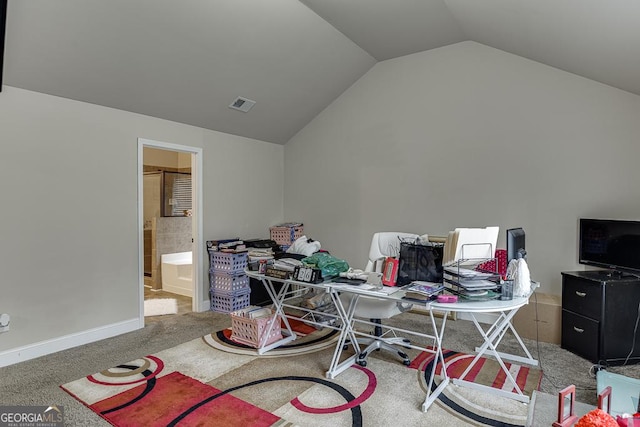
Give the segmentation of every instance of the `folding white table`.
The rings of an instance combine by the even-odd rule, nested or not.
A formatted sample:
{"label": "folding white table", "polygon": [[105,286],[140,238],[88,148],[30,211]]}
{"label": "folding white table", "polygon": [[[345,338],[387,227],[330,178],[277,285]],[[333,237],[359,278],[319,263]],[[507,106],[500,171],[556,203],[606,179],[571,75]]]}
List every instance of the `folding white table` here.
{"label": "folding white table", "polygon": [[[338,330],[340,334],[330,366],[326,373],[327,378],[332,379],[357,362],[361,350],[357,340],[358,336],[392,341],[396,336],[396,332],[424,338],[432,344],[424,347],[404,342],[407,347],[434,354],[435,359],[422,409],[425,412],[451,381],[446,371],[442,347],[448,313],[468,313],[484,340],[484,344],[476,349],[477,355],[459,378],[451,380],[456,384],[477,388],[528,403],[528,398],[519,387],[502,359],[512,360],[533,365],[538,363],[531,355],[510,321],[521,306],[528,304],[529,296],[504,301],[500,300],[480,301],[462,301],[454,303],[439,303],[435,302],[417,303],[403,298],[405,291],[401,289],[391,294],[369,290],[361,287],[329,282],[315,284],[286,279],[279,279],[247,270],[248,275],[262,282],[273,302],[275,315],[269,325],[269,332],[281,319],[284,326],[282,339],[268,345],[261,343],[257,352],[261,354],[294,340],[296,336],[290,326],[284,308],[291,307],[300,310],[299,306],[289,305],[288,298],[307,288],[317,289],[329,295],[338,313],[335,317],[337,325],[322,325]],[[377,337],[357,330],[356,325],[381,326],[365,320],[354,318],[355,307],[360,296],[375,297],[394,301],[399,304],[423,305],[429,312],[430,324],[424,325],[425,331],[431,329],[433,333],[398,328],[383,324],[383,337]],[[479,385],[465,379],[473,367],[486,353],[494,356],[515,391],[501,390],[487,386]],[[514,334],[526,357],[498,352],[497,348],[508,330]],[[486,331],[475,318],[478,313],[495,313],[497,318]],[[341,362],[342,352],[348,340],[353,347],[356,353]],[[339,292],[348,292],[353,296],[348,307],[344,306],[339,296]],[[442,366],[440,377],[442,382],[432,391],[438,363]],[[435,319],[437,313],[443,313],[442,324],[438,326]],[[304,309],[311,314],[327,315],[310,309]],[[283,284],[277,291],[274,282]],[[312,317],[305,320],[315,324]],[[391,338],[386,334],[392,334]]]}
{"label": "folding white table", "polygon": [[[534,366],[538,366],[538,361],[534,359],[511,323],[512,318],[522,306],[528,303],[530,296],[538,285],[532,282],[532,292],[525,297],[516,297],[511,300],[461,301],[454,303],[442,303],[432,302],[429,306],[430,312],[433,316],[433,311],[439,311],[444,313],[440,341],[444,335],[444,326],[449,313],[466,313],[470,315],[474,324],[482,337],[484,341],[483,345],[475,349],[476,355],[472,361],[459,378],[453,379],[453,383],[483,390],[487,392],[500,395],[520,401],[529,402],[529,397],[520,389],[511,373],[504,363],[503,359],[524,363]],[[484,354],[492,355],[499,364],[513,390],[500,389],[475,383],[465,379]],[[497,349],[502,339],[509,329],[518,342],[525,356],[521,356],[508,353],[499,352]],[[494,313],[498,315],[493,323],[486,329],[478,322],[476,315]]]}
{"label": "folding white table", "polygon": [[[288,314],[283,310],[288,307],[306,313],[302,320],[308,323],[340,331],[340,333],[329,369],[326,374],[327,378],[333,378],[337,375],[336,370],[343,347],[349,338],[355,343],[355,336],[349,328],[344,309],[339,300],[337,291],[327,283],[310,283],[289,279],[282,279],[261,274],[254,271],[246,270],[246,274],[250,277],[260,281],[266,289],[273,304],[274,315],[263,334],[263,339],[269,337],[273,329],[283,326],[281,339],[269,344],[261,342],[257,348],[258,354],[262,354],[286,344],[296,339],[296,334],[289,323],[289,318],[299,318]],[[308,289],[313,289],[328,294],[338,314],[334,314],[290,304],[288,301],[299,296]],[[316,316],[333,319],[336,323],[318,322]],[[282,285],[277,289],[275,283]],[[348,367],[341,368],[340,372]]]}
{"label": "folding white table", "polygon": [[[437,359],[444,367],[444,360],[441,348],[441,341],[444,331],[444,322],[438,331],[434,315],[430,315],[431,325],[425,325],[426,329],[433,328],[437,333],[433,334],[393,327],[388,325],[381,325],[384,332],[382,337],[377,337],[371,334],[357,330],[355,325],[381,326],[368,321],[354,318],[355,307],[360,296],[372,296],[391,300],[399,304],[411,305],[416,303],[403,299],[404,291],[399,290],[391,295],[357,286],[352,286],[331,282],[320,283],[316,284],[272,277],[252,271],[246,271],[247,275],[262,282],[272,300],[275,313],[263,337],[269,336],[273,328],[279,326],[280,320],[284,326],[282,339],[269,344],[261,342],[257,350],[259,354],[263,354],[271,350],[294,340],[296,336],[288,321],[289,316],[283,311],[286,307],[309,312],[311,316],[304,319],[309,323],[318,323],[313,320],[313,314],[327,314],[290,304],[289,300],[300,294],[300,290],[315,289],[328,294],[337,312],[336,319],[337,325],[323,325],[340,331],[340,333],[329,368],[326,373],[326,377],[332,379],[345,370],[357,363],[361,349],[356,337],[361,336],[383,340],[396,338],[396,332],[425,338],[432,345],[423,347],[410,343],[402,343],[408,347],[434,354]],[[425,400],[422,408],[424,412],[446,387],[450,380],[445,375],[443,380],[433,392],[431,390],[435,376],[437,364],[434,362]],[[348,341],[354,349],[354,354],[341,362],[342,354]],[[339,297],[339,292],[348,292],[352,295],[349,306],[345,307]],[[280,289],[276,289],[275,283],[281,284]],[[388,338],[387,334],[393,334],[392,338]]]}
{"label": "folding white table", "polygon": [[[359,298],[363,296],[380,298],[393,301],[400,305],[406,306],[421,305],[414,301],[410,301],[403,298],[405,293],[404,289],[399,289],[395,292],[390,294],[373,290],[365,289],[360,286],[353,286],[336,283],[331,283],[326,285],[332,288],[335,293],[342,292],[347,292],[351,294],[350,302],[348,307],[343,307],[341,298],[337,298],[336,305],[347,326],[342,337],[349,337],[356,353],[340,363],[339,361],[345,339],[339,342],[340,347],[336,347],[336,358],[332,363],[330,378],[334,377],[349,367],[358,362],[361,350],[357,340],[353,337],[362,336],[373,339],[386,340],[392,344],[397,344],[397,333],[425,338],[431,345],[425,346],[419,346],[409,342],[402,342],[402,346],[433,354],[437,362],[432,364],[432,370],[426,392],[425,400],[421,410],[426,411],[448,384],[449,380],[445,372],[441,382],[436,389],[432,391],[433,384],[438,363],[444,365],[444,358],[441,345],[445,322],[439,329],[436,323],[434,314],[430,310],[430,325],[425,325],[426,330],[432,329],[434,333],[411,330],[375,323],[361,319],[354,318],[355,309]],[[370,333],[365,333],[356,329],[356,325],[362,325],[382,328],[383,332],[382,336],[375,336]]]}

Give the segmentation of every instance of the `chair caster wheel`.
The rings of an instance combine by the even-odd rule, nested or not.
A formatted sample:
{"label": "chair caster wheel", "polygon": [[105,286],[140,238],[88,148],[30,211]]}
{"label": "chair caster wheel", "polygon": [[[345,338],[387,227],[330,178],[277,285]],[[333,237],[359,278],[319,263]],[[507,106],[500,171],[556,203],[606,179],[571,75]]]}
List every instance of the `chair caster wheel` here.
{"label": "chair caster wheel", "polygon": [[410,360],[404,360],[403,363],[405,366],[409,366],[411,364]]}
{"label": "chair caster wheel", "polygon": [[348,349],[348,345],[343,345],[342,350],[345,351]]}
{"label": "chair caster wheel", "polygon": [[366,367],[367,366],[367,362],[364,360],[359,361],[355,362],[360,366],[362,367]]}
{"label": "chair caster wheel", "polygon": [[405,361],[409,359],[408,355],[406,353],[399,351],[398,350],[398,354],[402,359],[406,360]]}

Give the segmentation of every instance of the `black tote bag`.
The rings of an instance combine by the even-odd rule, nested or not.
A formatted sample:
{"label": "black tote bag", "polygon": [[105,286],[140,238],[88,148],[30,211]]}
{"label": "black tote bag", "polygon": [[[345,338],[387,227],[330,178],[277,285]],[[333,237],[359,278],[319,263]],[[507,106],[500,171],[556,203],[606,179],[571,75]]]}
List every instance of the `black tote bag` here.
{"label": "black tote bag", "polygon": [[402,242],[400,248],[399,264],[397,281],[397,285],[401,286],[414,281],[442,282],[443,278],[442,255],[443,257],[443,245],[421,245],[412,243]]}

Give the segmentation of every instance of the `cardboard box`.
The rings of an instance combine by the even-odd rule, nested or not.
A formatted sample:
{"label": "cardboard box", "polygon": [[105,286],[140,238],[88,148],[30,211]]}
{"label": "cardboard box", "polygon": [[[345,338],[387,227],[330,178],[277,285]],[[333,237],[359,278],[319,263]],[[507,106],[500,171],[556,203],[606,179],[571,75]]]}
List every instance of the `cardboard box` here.
{"label": "cardboard box", "polygon": [[536,293],[530,297],[529,303],[520,308],[513,319],[513,324],[516,330],[521,337],[560,345],[561,337],[562,307],[561,296],[546,294]]}

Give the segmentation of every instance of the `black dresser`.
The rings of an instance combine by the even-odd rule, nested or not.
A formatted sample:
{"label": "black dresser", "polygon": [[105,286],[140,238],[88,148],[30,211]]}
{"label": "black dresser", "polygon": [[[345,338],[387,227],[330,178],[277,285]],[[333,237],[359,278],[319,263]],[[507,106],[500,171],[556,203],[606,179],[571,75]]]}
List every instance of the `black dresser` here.
{"label": "black dresser", "polygon": [[[639,312],[640,296],[640,279],[633,276],[621,276],[602,271],[562,272],[562,328],[561,347],[593,362],[605,365],[622,365],[629,355],[634,344],[634,331]],[[640,324],[635,332],[635,345],[627,363],[640,363]]]}

